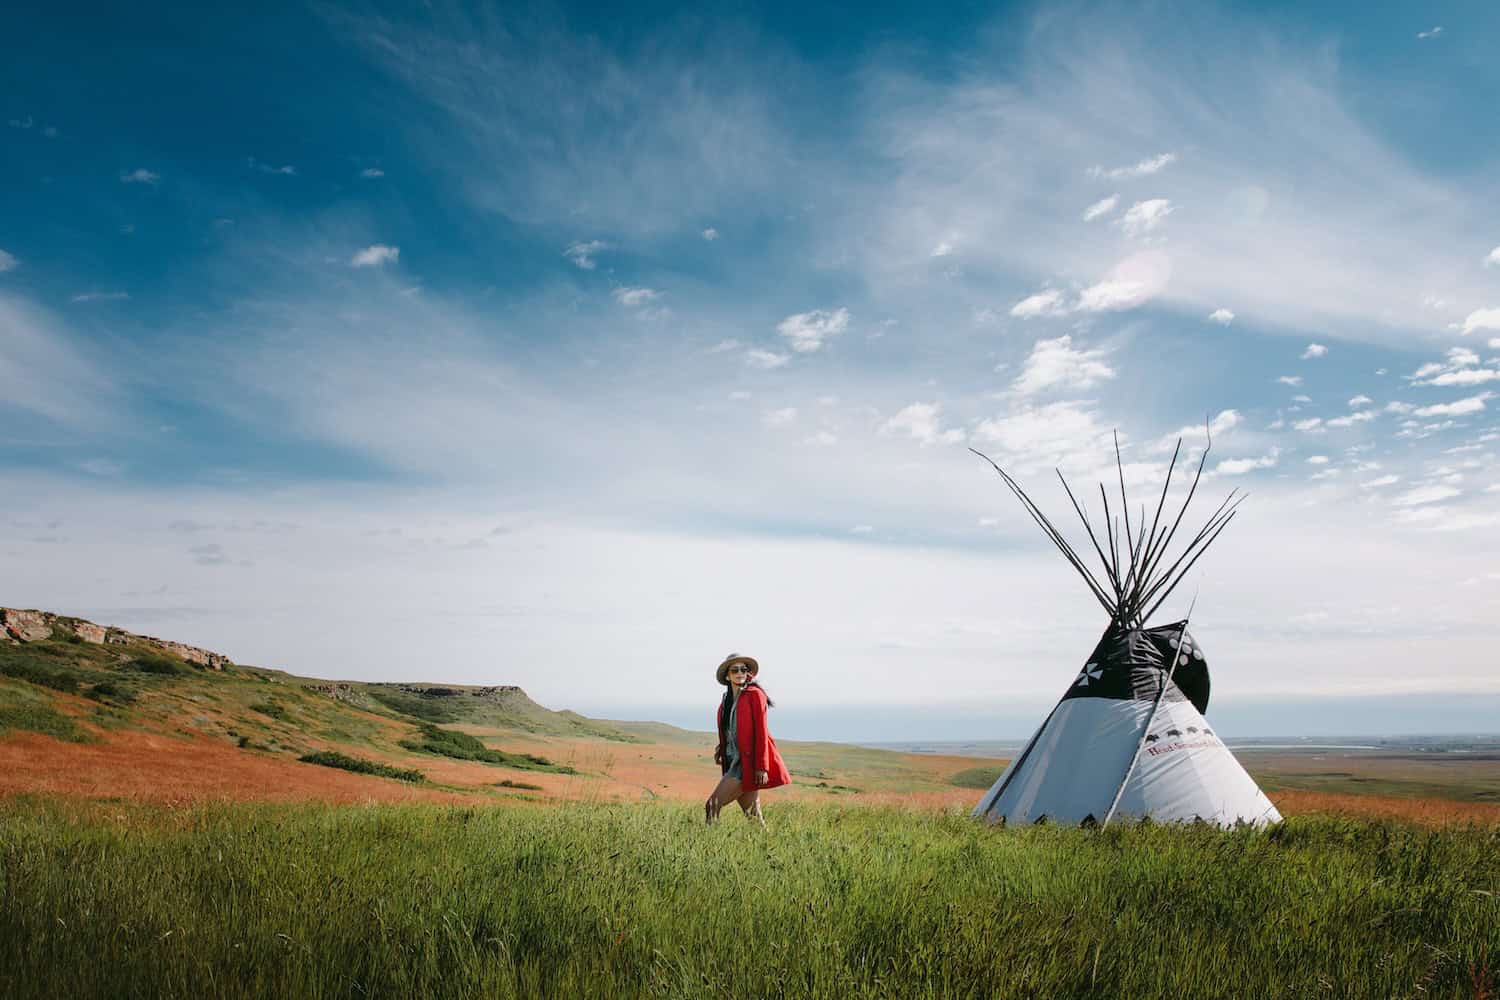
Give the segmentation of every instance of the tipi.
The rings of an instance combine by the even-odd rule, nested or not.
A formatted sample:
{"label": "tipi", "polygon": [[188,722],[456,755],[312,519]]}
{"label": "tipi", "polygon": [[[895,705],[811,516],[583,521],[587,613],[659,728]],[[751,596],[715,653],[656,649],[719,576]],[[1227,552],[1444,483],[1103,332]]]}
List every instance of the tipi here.
{"label": "tipi", "polygon": [[1205,448],[1183,506],[1168,523],[1161,517],[1182,446],[1180,439],[1148,529],[1144,506],[1134,524],[1128,511],[1123,466],[1115,439],[1123,533],[1118,516],[1111,518],[1109,495],[1101,483],[1104,517],[1102,540],[1064,478],[1063,485],[1102,565],[1104,580],[1100,580],[1008,473],[981,453],[1086,583],[1110,616],[1109,626],[1060,701],[976,807],[973,815],[991,822],[1107,823],[1118,817],[1168,822],[1201,820],[1223,826],[1280,822],[1281,815],[1204,719],[1211,684],[1204,652],[1183,621],[1147,629],[1144,624],[1233,517],[1242,498],[1232,493],[1170,562],[1168,552],[1198,485],[1208,453]]}

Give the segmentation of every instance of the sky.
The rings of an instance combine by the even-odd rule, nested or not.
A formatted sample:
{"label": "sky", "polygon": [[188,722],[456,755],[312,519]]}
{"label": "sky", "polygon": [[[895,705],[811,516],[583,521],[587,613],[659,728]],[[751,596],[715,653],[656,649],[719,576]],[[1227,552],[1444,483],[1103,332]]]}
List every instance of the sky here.
{"label": "sky", "polygon": [[1500,7],[1474,4],[1091,4],[552,6],[276,4],[6,9],[0,37],[0,605],[48,609],[213,648],[238,661],[327,678],[519,685],[549,707],[707,728],[719,693],[711,672],[731,652],[759,657],[778,735],[814,740],[1025,738],[1070,682],[1106,623],[1097,604],[972,447],[1003,464],[1080,546],[1086,544],[1053,470],[1086,489],[1113,473],[1117,433],[1133,509],[1160,489],[1178,437],[1193,464],[1213,437],[1191,523],[1236,488],[1250,499],[1154,620],[1186,614],[1213,667],[1211,717],[1229,736],[1494,731],[1499,728],[1500,514],[1500,102]]}

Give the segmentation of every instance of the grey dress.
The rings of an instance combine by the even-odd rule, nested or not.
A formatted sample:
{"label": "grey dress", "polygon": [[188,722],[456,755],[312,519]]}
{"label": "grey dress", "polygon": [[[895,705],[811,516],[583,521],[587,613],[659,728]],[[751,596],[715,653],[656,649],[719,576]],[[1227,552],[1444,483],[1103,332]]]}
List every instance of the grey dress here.
{"label": "grey dress", "polygon": [[737,717],[738,697],[733,702],[726,724],[725,747],[726,775],[739,780],[743,779],[741,755],[737,740]]}

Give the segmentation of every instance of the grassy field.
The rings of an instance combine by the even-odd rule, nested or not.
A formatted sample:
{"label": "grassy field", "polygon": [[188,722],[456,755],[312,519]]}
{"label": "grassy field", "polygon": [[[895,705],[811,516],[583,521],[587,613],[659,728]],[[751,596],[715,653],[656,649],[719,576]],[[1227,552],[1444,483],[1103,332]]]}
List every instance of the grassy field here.
{"label": "grassy field", "polygon": [[1265,832],[1144,826],[1100,832],[1061,828],[993,829],[941,812],[795,804],[771,810],[768,835],[737,818],[707,830],[689,806],[594,803],[517,807],[224,805],[181,809],[13,798],[0,804],[0,994],[8,997],[327,996],[927,997],[932,996],[1475,997],[1500,989],[1500,832],[1477,828],[1436,830],[1375,820],[1297,819]]}

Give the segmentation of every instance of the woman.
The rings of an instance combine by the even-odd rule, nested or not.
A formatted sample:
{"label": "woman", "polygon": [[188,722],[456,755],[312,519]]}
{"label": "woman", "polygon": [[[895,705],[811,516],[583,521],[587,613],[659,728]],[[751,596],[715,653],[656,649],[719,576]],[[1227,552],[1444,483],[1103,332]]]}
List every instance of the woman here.
{"label": "woman", "polygon": [[759,790],[789,784],[790,776],[766,725],[767,709],[773,704],[755,679],[760,667],[753,657],[731,655],[720,664],[716,672],[717,681],[727,688],[718,710],[717,726],[719,740],[713,759],[722,766],[722,779],[705,804],[706,823],[715,823],[724,804],[737,800],[746,815],[764,825],[759,802]]}

